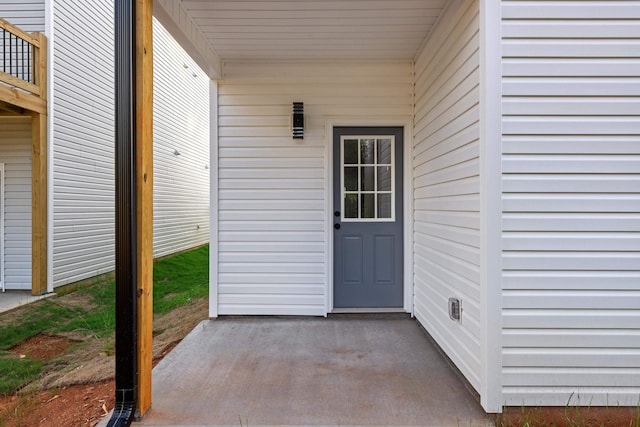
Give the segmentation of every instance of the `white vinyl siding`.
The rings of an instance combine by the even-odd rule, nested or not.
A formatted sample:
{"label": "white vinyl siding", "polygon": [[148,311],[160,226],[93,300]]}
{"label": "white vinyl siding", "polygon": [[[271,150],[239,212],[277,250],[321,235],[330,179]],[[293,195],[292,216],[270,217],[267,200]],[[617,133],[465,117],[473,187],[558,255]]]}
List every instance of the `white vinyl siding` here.
{"label": "white vinyl siding", "polygon": [[[480,315],[480,271],[479,134],[478,1],[456,0],[450,2],[415,62],[415,111],[413,165],[414,191],[414,315],[438,343],[476,390],[480,388]],[[462,319],[460,323],[450,320],[448,313],[448,300],[451,296],[462,300]]]}
{"label": "white vinyl siding", "polygon": [[[59,286],[114,270],[115,214],[115,174],[114,143],[115,139],[114,80],[114,12],[112,2],[103,0],[92,3],[92,11],[89,15],[72,0],[55,0],[56,39],[54,59],[55,108],[53,129],[54,165],[54,285]],[[156,22],[154,33],[155,94],[154,101],[154,256],[162,256],[206,243],[208,239],[209,149],[208,79]],[[91,39],[75,37],[80,30],[92,34]],[[173,154],[177,148],[179,156]]]}
{"label": "white vinyl siding", "polygon": [[[31,124],[30,118],[22,119],[0,118],[0,163],[5,163],[5,281],[6,289],[19,290],[31,290],[32,283],[31,272]],[[27,32],[45,32],[45,0],[0,0],[0,17]]]}
{"label": "white vinyl siding", "polygon": [[27,32],[40,32],[44,33],[45,29],[45,0],[0,0],[0,17],[8,21],[12,24]]}
{"label": "white vinyl siding", "polygon": [[[113,2],[105,0],[91,1],[91,14],[75,0],[56,0],[54,4],[54,16],[56,28],[56,42],[53,56],[55,100],[52,139],[54,145],[53,172],[54,181],[53,186],[53,271],[54,285],[58,286],[110,271],[114,269],[114,136],[114,19]],[[92,37],[78,37],[81,33]]]}
{"label": "white vinyl siding", "polygon": [[[154,257],[163,256],[207,243],[209,239],[209,119],[209,79],[205,74],[160,24],[155,18],[153,23],[154,51]],[[174,154],[176,150],[181,154]]]}
{"label": "white vinyl siding", "polygon": [[[412,70],[410,62],[232,62],[225,65],[225,79],[219,82],[219,233],[218,314],[267,314],[322,315],[326,314],[327,288],[333,280],[326,277],[328,244],[326,234],[328,216],[327,207],[328,159],[329,147],[325,146],[325,128],[327,120],[339,117],[356,120],[376,118],[405,122],[411,115]],[[293,101],[304,102],[305,120],[304,141],[293,140],[289,122]]]}
{"label": "white vinyl siding", "polygon": [[548,1],[502,1],[503,28],[503,392],[506,405],[637,405],[640,388],[640,220],[640,5],[636,2]]}
{"label": "white vinyl siding", "polygon": [[5,245],[5,287],[9,290],[31,290],[31,251],[32,245],[31,234],[31,118],[11,118],[5,117],[0,119],[0,163],[5,163],[5,221],[4,225]]}

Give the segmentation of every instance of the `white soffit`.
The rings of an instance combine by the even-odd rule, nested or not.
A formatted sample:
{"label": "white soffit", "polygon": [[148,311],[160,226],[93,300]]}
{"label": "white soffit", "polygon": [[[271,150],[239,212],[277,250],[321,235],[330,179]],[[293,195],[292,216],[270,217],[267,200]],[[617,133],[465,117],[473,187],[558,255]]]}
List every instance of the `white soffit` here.
{"label": "white soffit", "polygon": [[246,0],[183,0],[182,5],[199,29],[223,60],[258,59],[290,59],[303,60],[326,59],[385,60],[391,59],[408,60],[413,59],[446,3],[445,0]]}

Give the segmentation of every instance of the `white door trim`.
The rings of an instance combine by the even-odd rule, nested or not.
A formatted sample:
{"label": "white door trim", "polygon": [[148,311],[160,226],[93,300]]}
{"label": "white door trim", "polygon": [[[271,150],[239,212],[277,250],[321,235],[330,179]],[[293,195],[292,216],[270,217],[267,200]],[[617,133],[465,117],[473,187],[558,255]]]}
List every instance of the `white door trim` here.
{"label": "white door trim", "polygon": [[333,168],[333,127],[403,127],[403,159],[404,163],[403,178],[403,238],[404,260],[404,282],[403,287],[404,299],[403,308],[405,312],[413,314],[413,181],[412,177],[413,165],[413,145],[412,124],[410,118],[338,118],[326,117],[325,130],[325,235],[326,242],[325,259],[326,270],[325,275],[325,301],[326,305],[325,316],[333,311],[333,258],[334,254],[333,239]]}

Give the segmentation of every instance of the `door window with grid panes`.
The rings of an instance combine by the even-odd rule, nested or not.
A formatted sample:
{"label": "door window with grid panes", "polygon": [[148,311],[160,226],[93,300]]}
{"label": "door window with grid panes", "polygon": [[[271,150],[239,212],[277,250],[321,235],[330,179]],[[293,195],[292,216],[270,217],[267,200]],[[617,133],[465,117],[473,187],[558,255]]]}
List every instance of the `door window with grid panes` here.
{"label": "door window with grid panes", "polygon": [[395,221],[394,182],[394,136],[341,136],[341,157],[342,221],[347,222],[380,222]]}

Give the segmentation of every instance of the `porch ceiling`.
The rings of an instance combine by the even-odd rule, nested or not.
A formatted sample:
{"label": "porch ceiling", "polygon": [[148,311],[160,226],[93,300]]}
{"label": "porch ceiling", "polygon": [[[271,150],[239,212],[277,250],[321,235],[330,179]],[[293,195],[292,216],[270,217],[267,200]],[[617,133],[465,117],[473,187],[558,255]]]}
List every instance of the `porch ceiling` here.
{"label": "porch ceiling", "polygon": [[448,0],[253,0],[182,0],[182,6],[193,22],[222,60],[265,59],[323,60],[340,59],[362,60],[413,59],[425,38]]}

